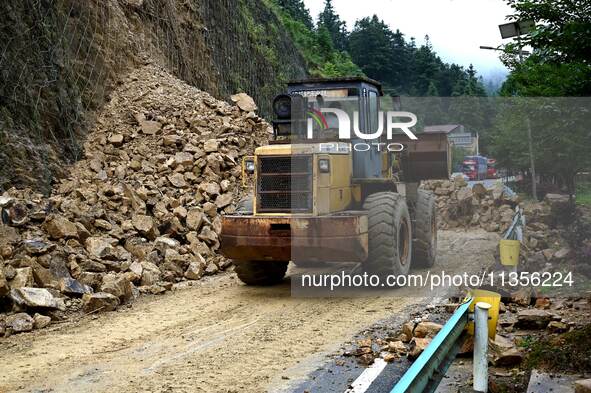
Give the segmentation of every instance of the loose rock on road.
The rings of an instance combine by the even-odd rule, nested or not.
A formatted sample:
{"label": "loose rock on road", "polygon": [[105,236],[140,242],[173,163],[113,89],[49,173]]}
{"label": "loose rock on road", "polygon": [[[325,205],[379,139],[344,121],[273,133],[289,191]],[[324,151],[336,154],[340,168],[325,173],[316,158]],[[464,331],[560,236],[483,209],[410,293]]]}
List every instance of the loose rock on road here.
{"label": "loose rock on road", "polygon": [[[265,288],[245,287],[231,273],[200,281],[194,286],[164,295],[140,298],[132,307],[114,312],[87,316],[78,321],[55,325],[40,331],[13,336],[0,342],[0,391],[111,392],[253,392],[284,390],[286,385],[296,385],[329,359],[326,355],[337,353],[344,343],[365,327],[415,305],[419,308],[432,299],[400,297],[312,299],[291,297],[289,281],[275,287]],[[443,231],[440,235],[438,266],[447,270],[469,271],[494,262],[493,254],[498,240],[496,235],[483,232],[468,233]]]}

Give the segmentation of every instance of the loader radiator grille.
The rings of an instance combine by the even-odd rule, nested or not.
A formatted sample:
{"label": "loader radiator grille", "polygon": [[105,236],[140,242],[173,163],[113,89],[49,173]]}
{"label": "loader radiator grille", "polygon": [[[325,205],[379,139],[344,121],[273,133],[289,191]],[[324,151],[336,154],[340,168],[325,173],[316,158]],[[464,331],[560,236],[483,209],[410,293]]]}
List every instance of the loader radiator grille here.
{"label": "loader radiator grille", "polygon": [[288,213],[292,212],[297,213],[312,212],[312,156],[270,156],[270,157],[258,157],[259,168],[257,176],[257,212],[277,213],[284,212]]}

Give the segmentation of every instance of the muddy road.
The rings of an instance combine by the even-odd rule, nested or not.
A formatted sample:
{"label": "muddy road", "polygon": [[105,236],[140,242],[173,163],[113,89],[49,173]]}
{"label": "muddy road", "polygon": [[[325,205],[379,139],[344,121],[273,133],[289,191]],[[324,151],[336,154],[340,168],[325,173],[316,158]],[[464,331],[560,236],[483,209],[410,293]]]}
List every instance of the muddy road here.
{"label": "muddy road", "polygon": [[[408,313],[433,301],[433,297],[387,296],[380,297],[316,299],[291,297],[289,278],[281,285],[269,288],[245,287],[231,273],[199,281],[193,286],[158,297],[141,297],[130,306],[115,312],[85,316],[33,333],[16,335],[0,341],[0,392],[241,392],[288,391],[306,380],[306,376],[330,360],[330,355],[338,353],[343,344],[364,328],[395,314]],[[462,232],[440,231],[438,269],[449,271],[475,271],[494,262],[493,254],[498,242],[497,235],[484,232]]]}

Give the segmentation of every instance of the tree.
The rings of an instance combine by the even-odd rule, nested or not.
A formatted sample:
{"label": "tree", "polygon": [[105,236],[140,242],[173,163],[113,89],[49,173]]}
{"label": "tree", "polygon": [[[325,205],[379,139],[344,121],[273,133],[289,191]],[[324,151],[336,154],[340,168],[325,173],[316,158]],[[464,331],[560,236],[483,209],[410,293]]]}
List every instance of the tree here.
{"label": "tree", "polygon": [[309,74],[322,77],[329,77],[359,75],[363,75],[363,72],[352,61],[348,53],[339,51],[335,47],[333,39],[328,29],[324,25],[319,25],[317,29],[313,28],[309,14],[303,5],[302,0],[275,0],[275,4],[279,6],[276,10],[282,22],[283,27],[288,31],[293,41],[306,61]]}
{"label": "tree", "polygon": [[545,61],[535,54],[511,72],[502,86],[499,92],[501,96],[528,96],[532,97],[545,96],[565,97],[570,96],[589,96],[591,93],[591,67],[581,62],[562,62]]}
{"label": "tree", "polygon": [[370,77],[380,81],[390,86],[396,86],[399,82],[399,74],[400,70],[396,67],[400,63],[401,59],[395,57],[395,39],[394,34],[383,21],[382,22],[375,14],[372,18],[366,17],[357,21],[354,28],[349,37],[349,51],[354,62]]}
{"label": "tree", "polygon": [[426,95],[431,82],[434,82],[441,65],[441,61],[434,53],[428,35],[425,38],[425,44],[420,47],[416,52],[414,58],[414,65],[412,69],[415,76],[414,85],[415,95],[422,96]]}
{"label": "tree", "polygon": [[527,120],[529,119],[533,133],[533,148],[536,170],[541,173],[554,175],[558,177],[571,195],[575,193],[575,177],[578,172],[591,166],[591,155],[588,150],[591,145],[591,134],[588,130],[588,125],[591,120],[586,100],[575,98],[548,98],[540,97],[534,98],[513,97],[504,99],[500,103],[496,125],[497,131],[493,137],[493,150],[500,160],[501,164],[518,169],[529,169],[529,156],[527,140]]}
{"label": "tree", "polygon": [[[591,92],[591,43],[589,36],[591,29],[591,3],[587,0],[554,1],[550,0],[506,0],[515,9],[514,20],[534,20],[536,29],[522,37],[522,43],[533,47],[533,53],[524,63],[515,61],[516,44],[508,45],[502,59],[512,70],[500,91],[500,95],[514,100],[520,97],[541,97],[588,96]],[[504,160],[511,160],[516,165],[526,165],[525,159],[529,156],[523,124],[525,118],[529,118],[532,125],[532,143],[537,170],[542,173],[561,177],[570,195],[574,194],[576,172],[591,167],[591,136],[585,123],[589,121],[586,100],[553,98],[539,102],[539,98],[521,99],[519,105],[500,111],[499,126],[493,140],[493,147]]]}
{"label": "tree", "polygon": [[313,29],[314,25],[310,14],[308,9],[306,8],[303,0],[276,0],[277,4],[290,16],[295,20],[300,22],[304,24],[308,29]]}
{"label": "tree", "polygon": [[532,46],[543,58],[553,60],[557,62],[581,62],[591,64],[591,42],[589,38],[591,25],[591,2],[587,0],[570,0],[566,1],[546,0],[505,0],[515,10],[515,14],[511,16],[513,20],[532,20],[537,24],[534,33],[526,35],[522,39],[523,44]]}
{"label": "tree", "polygon": [[334,46],[337,50],[343,51],[347,50],[348,38],[348,34],[345,22],[341,20],[338,14],[336,13],[332,4],[332,0],[325,0],[325,9],[319,14],[317,27],[318,29],[325,28],[329,33],[333,42]]}

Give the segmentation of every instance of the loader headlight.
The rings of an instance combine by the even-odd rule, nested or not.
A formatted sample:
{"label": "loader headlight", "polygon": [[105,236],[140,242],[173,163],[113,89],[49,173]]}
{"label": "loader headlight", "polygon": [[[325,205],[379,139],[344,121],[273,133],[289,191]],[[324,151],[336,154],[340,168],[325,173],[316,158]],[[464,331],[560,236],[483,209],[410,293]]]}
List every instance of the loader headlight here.
{"label": "loader headlight", "polygon": [[253,160],[249,160],[245,161],[245,170],[247,174],[254,174],[255,170],[255,164]]}
{"label": "loader headlight", "polygon": [[318,163],[319,171],[322,173],[329,173],[330,171],[330,163],[329,159],[319,159]]}
{"label": "loader headlight", "polygon": [[291,117],[292,109],[292,105],[291,96],[283,94],[277,96],[274,100],[273,105],[273,109],[276,115],[280,119],[288,119]]}

